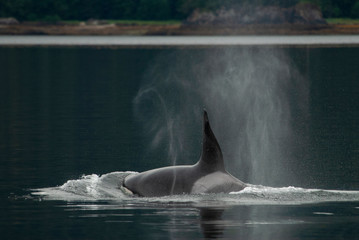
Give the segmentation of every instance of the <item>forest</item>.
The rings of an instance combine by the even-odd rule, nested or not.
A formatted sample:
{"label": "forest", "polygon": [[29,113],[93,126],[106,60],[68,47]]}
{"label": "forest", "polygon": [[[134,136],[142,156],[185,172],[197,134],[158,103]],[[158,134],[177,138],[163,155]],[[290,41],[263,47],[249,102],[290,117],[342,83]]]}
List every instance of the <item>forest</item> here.
{"label": "forest", "polygon": [[10,0],[0,0],[0,18],[10,17],[14,17],[20,21],[47,21],[52,22],[66,20],[110,19],[147,20],[183,20],[192,13],[194,9],[207,10],[214,10],[222,8],[229,8],[233,6],[240,6],[244,4],[250,4],[260,6],[273,6],[288,7],[293,6],[301,2],[310,2],[319,6],[325,18],[359,18],[359,0],[105,0]]}

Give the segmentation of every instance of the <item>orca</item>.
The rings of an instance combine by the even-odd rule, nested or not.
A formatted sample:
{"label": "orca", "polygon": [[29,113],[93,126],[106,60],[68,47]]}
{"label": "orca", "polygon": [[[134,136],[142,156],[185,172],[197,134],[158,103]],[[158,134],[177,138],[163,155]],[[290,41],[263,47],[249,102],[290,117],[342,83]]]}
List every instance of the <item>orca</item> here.
{"label": "orca", "polygon": [[246,184],[229,174],[225,169],[222,151],[211,128],[206,110],[204,110],[203,119],[203,134],[202,151],[200,159],[196,164],[192,165],[172,166],[155,169],[127,176],[123,182],[122,186],[129,192],[138,196],[147,197],[157,197],[171,195],[191,194],[214,193],[227,193],[235,191],[239,191],[245,188]]}

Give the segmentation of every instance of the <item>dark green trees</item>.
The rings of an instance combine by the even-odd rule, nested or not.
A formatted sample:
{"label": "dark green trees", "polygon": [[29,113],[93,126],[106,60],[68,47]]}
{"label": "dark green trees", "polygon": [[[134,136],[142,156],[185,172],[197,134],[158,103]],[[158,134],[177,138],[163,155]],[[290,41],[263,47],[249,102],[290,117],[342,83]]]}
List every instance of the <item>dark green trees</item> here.
{"label": "dark green trees", "polygon": [[21,21],[28,20],[52,21],[65,20],[86,20],[90,18],[101,19],[128,19],[151,20],[183,19],[193,12],[194,9],[213,10],[223,7],[230,7],[236,5],[246,4],[261,5],[272,5],[284,7],[292,6],[300,2],[311,2],[320,6],[323,12],[324,17],[346,17],[359,18],[359,0],[0,0],[0,17],[14,17]]}

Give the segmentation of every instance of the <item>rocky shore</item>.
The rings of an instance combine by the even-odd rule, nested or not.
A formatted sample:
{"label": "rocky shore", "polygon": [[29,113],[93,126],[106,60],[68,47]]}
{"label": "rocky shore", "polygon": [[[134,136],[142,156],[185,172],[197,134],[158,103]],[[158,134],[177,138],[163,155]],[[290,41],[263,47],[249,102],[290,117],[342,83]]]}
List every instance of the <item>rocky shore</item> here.
{"label": "rocky shore", "polygon": [[229,8],[221,8],[215,11],[205,11],[195,10],[184,22],[185,25],[237,25],[260,24],[271,24],[286,25],[290,24],[295,25],[326,25],[327,23],[323,17],[320,8],[316,5],[309,3],[300,3],[294,6],[285,8],[277,6],[260,6],[248,5],[248,4],[233,6]]}
{"label": "rocky shore", "polygon": [[347,34],[359,34],[359,24],[337,24],[315,25],[291,24],[263,24],[211,25],[185,25],[181,24],[169,25],[126,25],[106,24],[102,25],[60,24],[25,23],[18,23],[20,24],[0,25],[0,35],[324,35]]}
{"label": "rocky shore", "polygon": [[37,22],[18,22],[15,18],[0,19],[0,35],[312,35],[359,34],[359,24],[334,24],[328,23],[323,19],[321,11],[316,5],[305,3],[287,8],[283,8],[272,6],[263,7],[243,6],[232,7],[227,9],[225,8],[210,12],[196,10],[185,20],[181,23],[175,24],[136,24],[110,23],[104,20],[98,20],[92,19],[87,21],[74,24],[58,22],[53,24]]}

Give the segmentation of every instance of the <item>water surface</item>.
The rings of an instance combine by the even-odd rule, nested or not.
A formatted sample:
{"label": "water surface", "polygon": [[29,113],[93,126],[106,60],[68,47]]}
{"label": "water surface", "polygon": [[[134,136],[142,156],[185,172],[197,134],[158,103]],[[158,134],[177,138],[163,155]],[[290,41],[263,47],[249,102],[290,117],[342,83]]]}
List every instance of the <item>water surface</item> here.
{"label": "water surface", "polygon": [[102,47],[106,46],[129,47],[139,47],[143,46],[152,47],[172,47],[176,46],[180,47],[191,46],[267,46],[297,46],[310,45],[312,46],[325,45],[329,46],[338,45],[346,46],[351,45],[359,46],[359,36],[355,35],[331,35],[327,36],[319,35],[305,36],[301,35],[297,36],[288,36],[284,35],[282,36],[0,36],[0,45],[13,46],[36,46],[40,45],[53,46],[98,46]]}
{"label": "water surface", "polygon": [[[0,48],[0,120],[1,202],[0,233],[2,239],[105,239],[109,238],[132,239],[201,239],[205,238],[274,239],[358,239],[359,211],[359,154],[358,59],[359,51],[358,47],[320,47],[306,46],[290,48],[238,46],[178,49],[174,48],[99,49],[87,47],[64,48],[58,47]],[[199,157],[201,144],[201,112],[204,104],[208,110],[213,129],[221,145],[228,170],[235,176],[251,185],[242,192],[229,194],[140,198],[127,195],[120,190],[121,180],[129,171],[137,172],[173,164],[194,164]]]}

